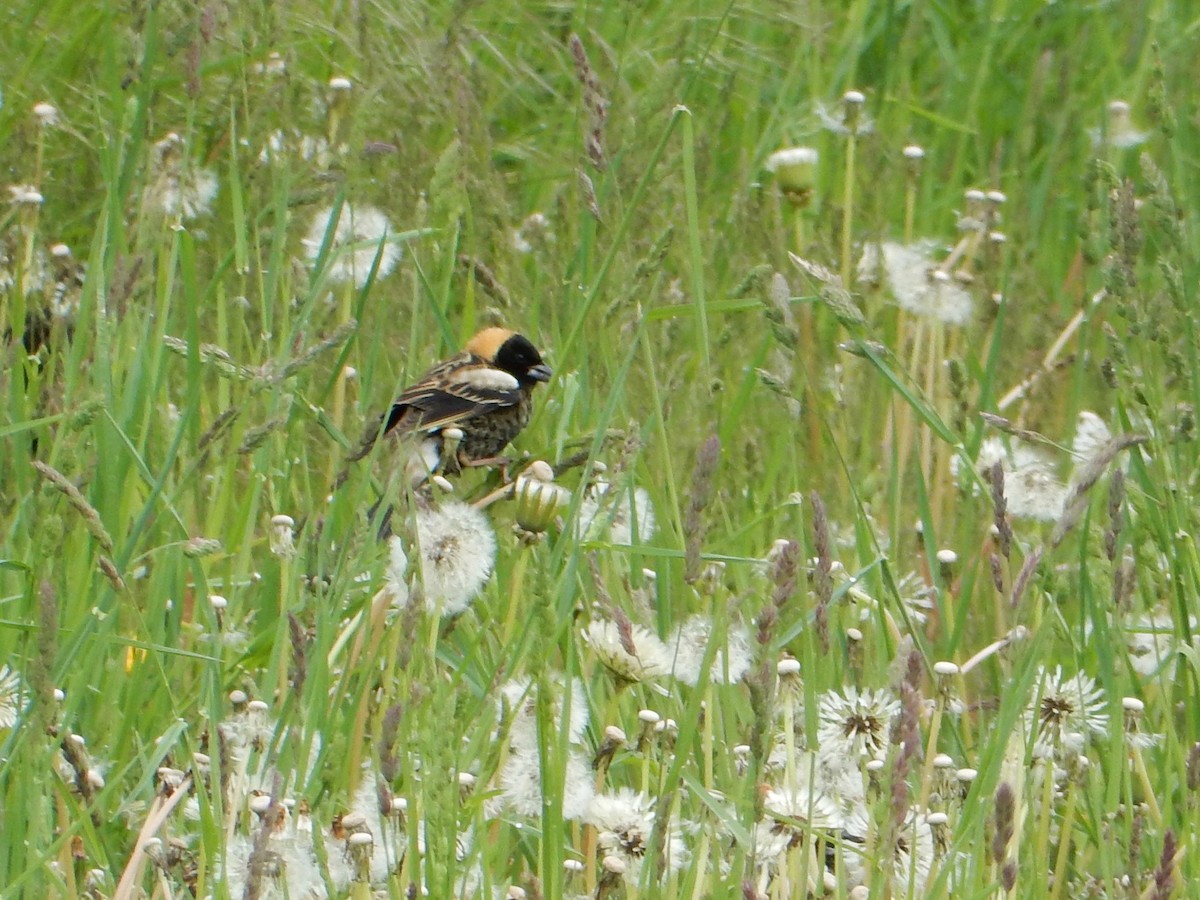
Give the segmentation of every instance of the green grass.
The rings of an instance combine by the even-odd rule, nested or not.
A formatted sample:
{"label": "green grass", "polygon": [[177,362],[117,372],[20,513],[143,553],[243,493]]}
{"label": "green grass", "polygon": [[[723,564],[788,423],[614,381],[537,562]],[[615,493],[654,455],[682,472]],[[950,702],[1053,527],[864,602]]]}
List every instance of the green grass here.
{"label": "green grass", "polygon": [[[391,895],[669,897],[801,896],[827,876],[829,896],[957,897],[1180,896],[1200,873],[1194,830],[1200,762],[1195,411],[1200,402],[1196,306],[1196,20],[1182,4],[993,3],[494,3],[10,4],[0,23],[0,152],[7,184],[34,186],[44,199],[0,210],[0,406],[0,665],[19,678],[0,683],[0,896],[202,896]],[[361,431],[404,385],[495,321],[528,334],[556,371],[514,452],[557,465],[571,499],[542,540],[518,540],[510,497],[486,508],[499,545],[487,587],[452,624],[415,607],[383,613],[388,554],[365,510],[397,488],[382,447],[330,490]],[[973,311],[965,324],[936,323],[897,306],[898,286],[807,275],[788,254],[844,276],[868,246],[905,240],[906,213],[940,265],[980,218],[1006,238],[967,248]],[[584,635],[590,624],[623,619],[664,639],[695,614],[709,619],[694,684],[660,674],[632,684],[613,677]],[[764,810],[766,792],[804,783],[808,752],[837,747],[820,718],[851,687],[891,701],[867,756],[781,819]],[[595,829],[578,818],[580,769],[592,788],[640,790],[655,819],[624,876],[604,870]],[[1026,709],[1053,714],[1055,668],[1095,679],[1099,717],[1084,744],[1039,758],[1047,727],[1025,728]],[[1111,451],[1084,491],[1070,451],[1082,411],[1142,442]],[[1002,438],[1011,453],[1036,445],[1044,460],[1005,477],[1010,550],[978,459]],[[793,205],[767,167],[772,152],[797,144],[820,151],[804,205]],[[502,802],[503,772],[522,751],[536,762],[546,803],[524,812]],[[1031,471],[1065,485],[1070,513],[1032,521],[1016,508]],[[161,209],[168,179],[216,178],[216,198],[195,217]],[[374,206],[391,220],[388,238],[342,247],[329,220]],[[405,813],[371,821],[375,863],[348,846],[346,814],[378,810],[374,783]],[[933,812],[933,872],[915,884],[891,866]],[[848,90],[862,91],[871,128],[848,137],[822,127]],[[600,525],[638,489],[655,511],[619,543]],[[1120,149],[1105,110],[1125,99],[1145,141]],[[1150,674],[1130,649],[1152,615],[1163,662]],[[499,485],[498,471],[457,478],[454,495],[473,502]],[[276,830],[264,829],[253,790],[289,803]],[[577,528],[601,481],[611,485],[592,531]],[[154,820],[181,777],[188,774],[187,807]],[[296,520],[295,553],[281,551],[272,516]],[[1006,644],[959,676],[934,674],[1001,641]],[[67,318],[47,315],[59,286],[77,304]],[[970,188],[1004,192],[1000,206],[964,199]],[[564,705],[587,707],[587,726],[571,727]],[[656,731],[637,717],[643,708],[676,725]],[[55,105],[58,123],[38,124],[35,103]],[[770,828],[793,846],[768,860]],[[799,660],[799,678],[775,676],[783,657]],[[416,575],[412,522],[398,521]],[[353,252],[359,283],[336,277]]]}

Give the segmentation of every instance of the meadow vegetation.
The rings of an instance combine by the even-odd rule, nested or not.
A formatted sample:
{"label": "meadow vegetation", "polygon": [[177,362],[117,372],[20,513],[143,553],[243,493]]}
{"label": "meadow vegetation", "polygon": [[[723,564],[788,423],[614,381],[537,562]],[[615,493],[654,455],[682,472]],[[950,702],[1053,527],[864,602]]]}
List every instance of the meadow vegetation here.
{"label": "meadow vegetation", "polygon": [[[695,0],[691,2],[97,2],[10,0],[0,18],[0,154],[6,184],[0,238],[0,897],[1172,897],[1200,877],[1200,731],[1197,520],[1197,24],[1186,3]],[[347,468],[358,439],[399,390],[482,328],[500,322],[529,336],[555,371],[507,466],[453,476],[452,489],[413,498],[386,443]]]}

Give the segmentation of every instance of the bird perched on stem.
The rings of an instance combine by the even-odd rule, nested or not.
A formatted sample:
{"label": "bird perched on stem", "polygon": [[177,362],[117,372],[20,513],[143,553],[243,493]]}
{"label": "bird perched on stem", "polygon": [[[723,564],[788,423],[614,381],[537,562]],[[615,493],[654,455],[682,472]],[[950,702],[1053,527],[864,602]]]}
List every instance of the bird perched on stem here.
{"label": "bird perched on stem", "polygon": [[552,373],[532,343],[521,334],[499,327],[489,327],[474,335],[459,354],[431,368],[415,383],[403,391],[387,411],[370,427],[350,461],[366,457],[380,436],[391,436],[412,446],[404,465],[413,485],[418,485],[438,472],[456,473],[464,466],[492,465],[504,462],[499,453],[525,428],[532,414],[532,392],[538,383],[548,381]]}

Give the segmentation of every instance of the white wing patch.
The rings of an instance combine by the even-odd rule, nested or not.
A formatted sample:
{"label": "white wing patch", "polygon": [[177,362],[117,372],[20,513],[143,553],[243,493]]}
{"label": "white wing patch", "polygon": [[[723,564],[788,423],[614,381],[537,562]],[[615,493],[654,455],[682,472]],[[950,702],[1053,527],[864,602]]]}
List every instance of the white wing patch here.
{"label": "white wing patch", "polygon": [[457,377],[464,386],[481,390],[501,392],[515,391],[519,386],[518,380],[510,374],[499,369],[487,367],[471,368],[457,373]]}

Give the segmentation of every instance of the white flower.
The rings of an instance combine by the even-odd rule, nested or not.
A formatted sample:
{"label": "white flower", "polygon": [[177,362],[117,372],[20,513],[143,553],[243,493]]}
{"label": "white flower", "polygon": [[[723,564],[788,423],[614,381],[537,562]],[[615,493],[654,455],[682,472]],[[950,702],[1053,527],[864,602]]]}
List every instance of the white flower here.
{"label": "white flower", "polygon": [[392,226],[383,212],[372,206],[344,203],[339,211],[336,207],[330,207],[318,212],[302,242],[310,265],[316,263],[328,236],[329,244],[326,262],[326,277],[331,284],[353,283],[355,287],[361,288],[366,284],[378,255],[379,262],[375,280],[381,280],[392,271],[401,258],[402,250],[391,238]]}
{"label": "white flower", "polygon": [[459,501],[447,500],[438,507],[418,510],[415,517],[417,542],[419,548],[420,576],[426,608],[447,617],[462,613],[482,589],[491,574],[496,554],[495,535],[485,515],[473,506]]}
{"label": "white flower", "polygon": [[819,699],[818,743],[822,750],[857,762],[862,757],[882,759],[885,751],[891,725],[900,708],[899,701],[885,690],[859,692],[854,686],[847,686],[844,693],[833,691],[823,693]]}
{"label": "white flower", "polygon": [[16,725],[24,711],[24,701],[22,697],[22,680],[19,674],[7,665],[0,666],[0,728],[11,728]]}
{"label": "white flower", "polygon": [[891,242],[879,244],[867,243],[858,267],[859,280],[874,280],[882,274],[898,305],[912,314],[956,326],[968,325],[974,309],[974,302],[969,292],[946,273],[936,267],[931,260],[936,246],[930,241],[907,245]]}
{"label": "white flower", "polygon": [[[625,864],[624,879],[631,884],[640,884],[641,865],[648,849],[655,816],[652,800],[645,795],[626,788],[620,788],[615,792],[595,796],[589,806],[585,821],[597,829],[597,854],[600,859],[613,855]],[[688,861],[688,855],[677,827],[673,822],[662,837],[661,849],[664,875],[680,870]]]}
{"label": "white flower", "polygon": [[1056,667],[1052,674],[1041,669],[1035,687],[1035,692],[1026,710],[1025,719],[1028,729],[1035,734],[1034,755],[1041,758],[1081,754],[1091,738],[1107,735],[1109,719],[1103,693],[1094,680],[1081,672],[1064,679],[1061,667]]}
{"label": "white flower", "polygon": [[637,625],[630,625],[623,635],[621,626],[609,620],[592,620],[584,629],[583,638],[601,663],[623,682],[638,682],[671,674],[672,654],[663,641],[647,629]]}
{"label": "white flower", "polygon": [[[676,627],[667,641],[667,646],[673,654],[672,674],[676,679],[690,685],[696,685],[700,679],[701,669],[712,632],[713,623],[707,617],[698,615],[691,617]],[[750,638],[745,628],[737,624],[731,624],[727,631],[725,645],[716,651],[710,672],[710,680],[715,683],[736,683],[746,674],[751,664]]]}
{"label": "white flower", "polygon": [[654,510],[647,491],[639,487],[614,490],[608,482],[598,482],[585,493],[580,506],[575,532],[583,540],[606,540],[617,545],[629,545],[633,543],[635,534],[639,542],[645,542],[653,536],[656,526]]}

